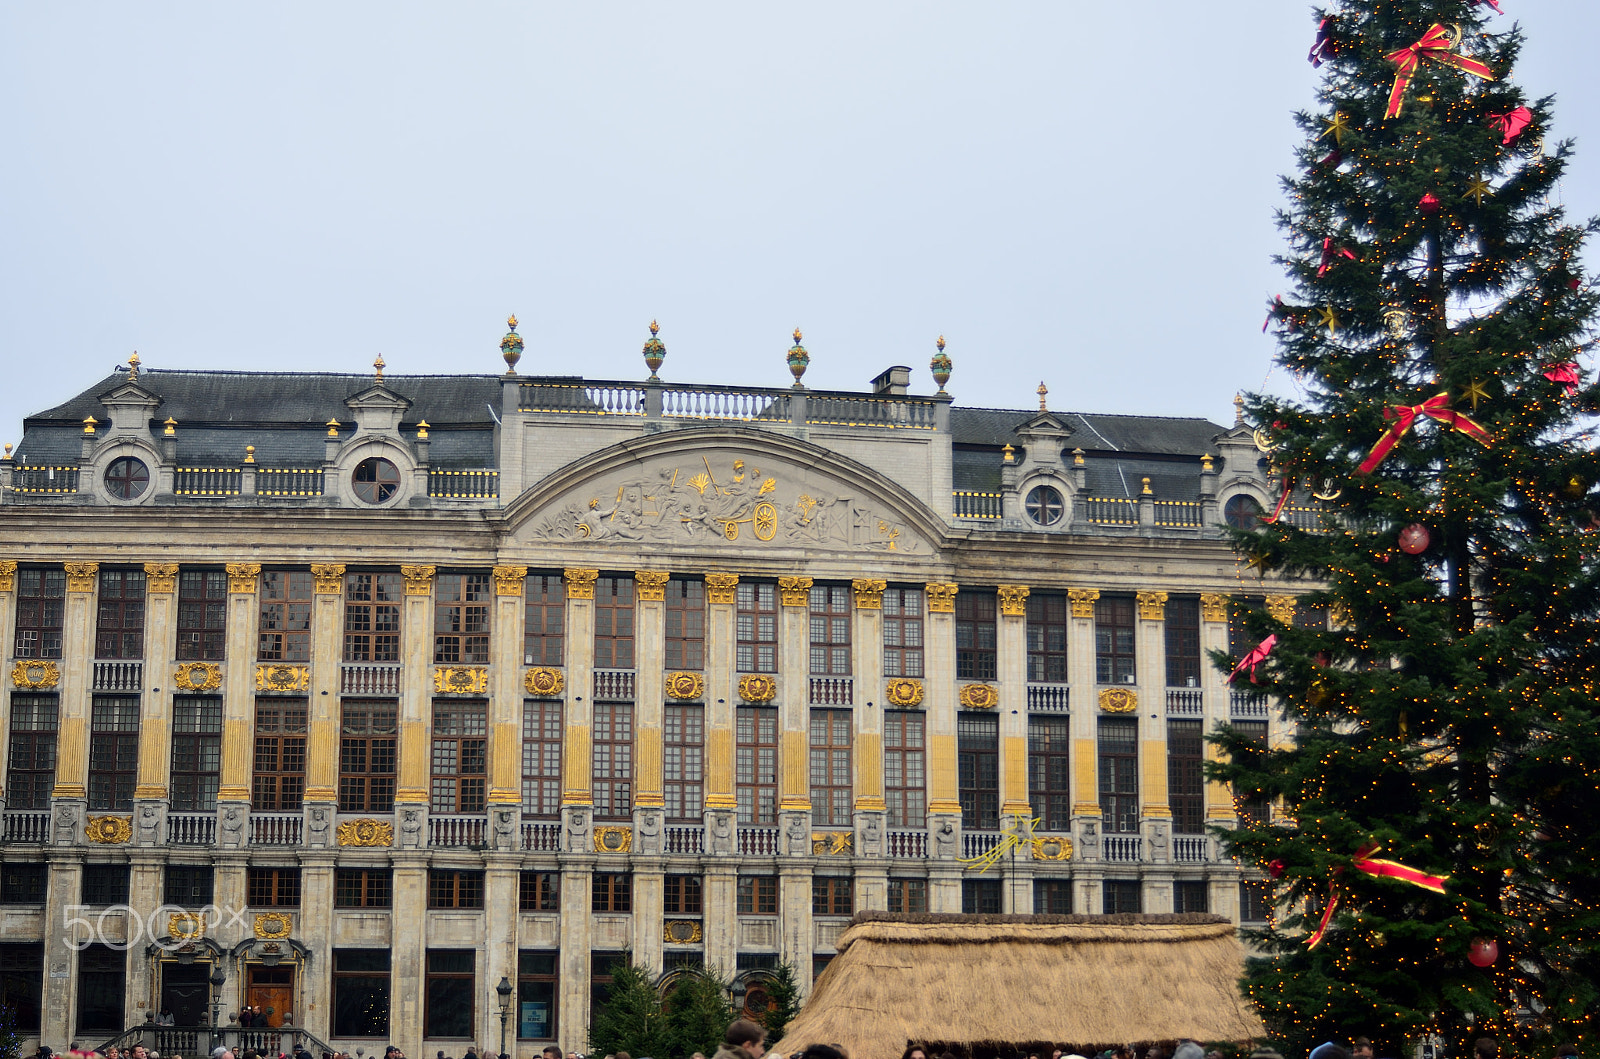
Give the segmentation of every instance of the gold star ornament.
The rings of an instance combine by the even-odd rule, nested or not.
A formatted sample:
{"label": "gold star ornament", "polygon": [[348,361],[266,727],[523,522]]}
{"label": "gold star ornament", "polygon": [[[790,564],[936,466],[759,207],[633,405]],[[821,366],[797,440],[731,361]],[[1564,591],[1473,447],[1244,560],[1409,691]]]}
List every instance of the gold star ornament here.
{"label": "gold star ornament", "polygon": [[1488,394],[1479,380],[1472,380],[1465,388],[1461,396],[1471,401],[1473,413],[1477,413],[1479,401],[1488,399]]}
{"label": "gold star ornament", "polygon": [[1338,319],[1334,309],[1330,306],[1326,306],[1319,309],[1320,315],[1319,326],[1326,326],[1331,333],[1336,333],[1338,324]]}
{"label": "gold star ornament", "polygon": [[1347,115],[1342,112],[1336,112],[1333,118],[1327,121],[1327,128],[1319,139],[1332,135],[1337,145],[1342,146],[1342,136],[1350,131]]}
{"label": "gold star ornament", "polygon": [[1490,185],[1480,176],[1476,176],[1468,186],[1462,198],[1474,198],[1477,205],[1481,205],[1483,198],[1491,193]]}

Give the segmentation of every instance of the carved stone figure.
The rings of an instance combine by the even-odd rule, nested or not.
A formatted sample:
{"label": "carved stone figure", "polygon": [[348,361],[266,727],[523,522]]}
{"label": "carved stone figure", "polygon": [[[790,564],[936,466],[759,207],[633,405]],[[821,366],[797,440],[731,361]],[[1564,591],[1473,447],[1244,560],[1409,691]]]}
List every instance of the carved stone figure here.
{"label": "carved stone figure", "polygon": [[328,809],[320,805],[313,805],[309,811],[307,828],[310,834],[310,846],[325,846],[329,844],[331,821]]}
{"label": "carved stone figure", "polygon": [[636,822],[634,840],[634,852],[643,855],[660,855],[662,851],[662,812],[652,809],[638,811]]}
{"label": "carved stone figure", "polygon": [[811,836],[809,822],[806,816],[799,814],[791,814],[787,816],[786,832],[787,852],[791,855],[805,855],[811,853]]}
{"label": "carved stone figure", "polygon": [[154,804],[146,803],[140,807],[137,817],[137,845],[155,845],[159,843],[160,807]]}
{"label": "carved stone figure", "polygon": [[231,804],[222,810],[221,829],[223,846],[236,847],[242,843],[242,832],[244,824],[244,815],[242,809],[237,805]]}
{"label": "carved stone figure", "polygon": [[934,832],[934,838],[936,855],[937,859],[954,859],[957,851],[957,838],[955,826],[953,820],[948,817],[940,817]]}
{"label": "carved stone figure", "polygon": [[400,828],[401,836],[399,844],[401,848],[422,848],[422,813],[420,807],[404,806],[399,808]]}
{"label": "carved stone figure", "polygon": [[568,810],[566,852],[580,853],[588,851],[589,837],[588,810],[584,808],[573,808]]}
{"label": "carved stone figure", "polygon": [[710,853],[715,854],[731,855],[734,851],[733,814],[726,811],[716,811],[711,814],[710,838],[711,842]]}
{"label": "carved stone figure", "polygon": [[515,848],[515,826],[514,811],[509,808],[497,808],[494,813],[494,849],[507,851]]}
{"label": "carved stone figure", "polygon": [[877,856],[883,854],[883,821],[881,815],[876,813],[862,814],[857,849],[857,854]]}
{"label": "carved stone figure", "polygon": [[76,836],[77,824],[77,813],[71,805],[61,805],[57,812],[55,820],[55,845],[72,845]]}

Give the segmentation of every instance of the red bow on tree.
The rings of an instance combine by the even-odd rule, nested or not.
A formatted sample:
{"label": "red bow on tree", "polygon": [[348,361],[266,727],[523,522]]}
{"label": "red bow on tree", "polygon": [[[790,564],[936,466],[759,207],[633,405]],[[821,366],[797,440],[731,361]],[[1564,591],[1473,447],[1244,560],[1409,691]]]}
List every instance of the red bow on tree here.
{"label": "red bow on tree", "polygon": [[1351,260],[1356,260],[1356,255],[1348,248],[1341,248],[1334,250],[1332,237],[1324,238],[1321,258],[1317,274],[1318,278],[1325,274],[1337,258],[1342,256]]}
{"label": "red bow on tree", "polygon": [[1492,8],[1498,14],[1504,14],[1500,6],[1499,0],[1474,0],[1476,5],[1486,5]]}
{"label": "red bow on tree", "polygon": [[1249,678],[1253,684],[1256,679],[1256,672],[1258,665],[1266,659],[1275,646],[1277,639],[1276,635],[1270,635],[1255,648],[1250,651],[1236,666],[1232,673],[1225,683],[1231,683],[1243,671],[1248,670]]}
{"label": "red bow on tree", "polygon": [[1449,51],[1453,45],[1448,30],[1436,22],[1416,43],[1391,53],[1386,58],[1397,66],[1398,70],[1385,114],[1385,120],[1399,116],[1405,90],[1423,58],[1457,67],[1466,72],[1487,80],[1494,78],[1486,64]]}
{"label": "red bow on tree", "polygon": [[1542,372],[1544,377],[1555,383],[1562,384],[1569,396],[1577,391],[1581,382],[1581,377],[1574,362],[1561,362],[1546,367]]}
{"label": "red bow on tree", "polygon": [[1487,115],[1492,126],[1503,134],[1502,146],[1511,144],[1531,122],[1532,114],[1529,108],[1520,106],[1504,113],[1491,113]]}
{"label": "red bow on tree", "polygon": [[1357,474],[1367,475],[1380,464],[1410,429],[1419,415],[1428,417],[1465,434],[1487,447],[1492,443],[1488,431],[1464,414],[1449,408],[1449,393],[1442,393],[1416,406],[1395,405],[1386,407],[1382,413],[1390,425],[1358,468]]}
{"label": "red bow on tree", "polygon": [[1331,18],[1323,18],[1319,23],[1315,41],[1308,54],[1308,60],[1314,68],[1319,67],[1325,59],[1335,54],[1338,46],[1331,36],[1330,28]]}

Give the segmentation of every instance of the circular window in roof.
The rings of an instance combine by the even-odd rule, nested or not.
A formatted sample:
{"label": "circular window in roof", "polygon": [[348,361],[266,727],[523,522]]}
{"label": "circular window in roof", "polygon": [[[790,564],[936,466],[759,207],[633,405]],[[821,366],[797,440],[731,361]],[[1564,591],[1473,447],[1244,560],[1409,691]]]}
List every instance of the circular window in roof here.
{"label": "circular window in roof", "polygon": [[1035,523],[1042,526],[1054,525],[1060,521],[1064,513],[1064,503],[1061,493],[1052,486],[1041,485],[1033,488],[1026,496],[1024,507],[1030,519]]}
{"label": "circular window in roof", "polygon": [[134,457],[120,457],[113,460],[105,471],[104,482],[107,491],[114,499],[125,500],[136,499],[147,490],[149,482],[149,471],[144,462]]}
{"label": "circular window in roof", "polygon": [[1256,529],[1262,513],[1262,507],[1249,495],[1238,494],[1230,498],[1224,506],[1223,513],[1226,524],[1233,528],[1243,530],[1252,530]]}
{"label": "circular window in roof", "polygon": [[378,457],[370,457],[363,460],[356,466],[352,480],[353,489],[358,499],[369,504],[381,504],[393,497],[400,487],[400,473],[391,461]]}

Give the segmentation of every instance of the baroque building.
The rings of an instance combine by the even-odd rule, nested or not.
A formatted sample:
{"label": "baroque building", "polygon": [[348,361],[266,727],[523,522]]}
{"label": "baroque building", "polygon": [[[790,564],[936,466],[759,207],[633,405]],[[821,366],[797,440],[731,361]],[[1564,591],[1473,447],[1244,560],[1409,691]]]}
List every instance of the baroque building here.
{"label": "baroque building", "polygon": [[1205,729],[1227,719],[1278,736],[1264,700],[1226,684],[1205,653],[1240,648],[1234,608],[1261,604],[1291,615],[1294,597],[1242,569],[1218,525],[1254,518],[1280,494],[1250,429],[1202,420],[1051,412],[1041,384],[1037,410],[960,408],[944,390],[950,358],[934,357],[937,394],[910,394],[910,370],[891,366],[860,393],[806,389],[799,333],[788,357],[794,385],[766,389],[661,382],[661,342],[646,344],[646,383],[519,375],[514,320],[503,375],[384,376],[252,373],[124,369],[26,422],[21,444],[0,463],[0,641],[12,650],[4,691],[0,981],[25,1033],[55,1047],[97,1043],[159,1014],[191,1027],[254,1005],[345,1051],[392,1041],[416,1056],[500,1039],[498,985],[509,990],[509,1052],[531,1057],[547,1042],[580,1051],[619,954],[662,972],[703,963],[740,982],[748,1005],[760,1005],[762,974],[783,961],[815,974],[854,910],[1020,912],[1212,911],[1248,921],[1263,914],[1245,872],[1222,856],[1206,826],[1261,810],[1202,780]]}

